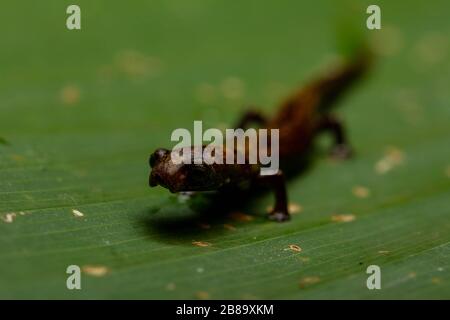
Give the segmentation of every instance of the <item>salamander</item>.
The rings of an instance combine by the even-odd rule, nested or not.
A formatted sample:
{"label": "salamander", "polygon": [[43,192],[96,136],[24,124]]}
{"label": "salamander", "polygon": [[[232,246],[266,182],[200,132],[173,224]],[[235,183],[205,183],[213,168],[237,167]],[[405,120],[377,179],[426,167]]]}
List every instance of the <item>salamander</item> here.
{"label": "salamander", "polygon": [[[332,110],[339,98],[359,79],[366,73],[371,62],[370,54],[366,52],[357,55],[352,60],[317,78],[295,92],[282,103],[274,117],[268,118],[256,110],[249,110],[243,115],[236,128],[247,128],[252,124],[258,124],[259,128],[279,129],[279,155],[282,166],[274,175],[260,175],[260,164],[233,164],[207,163],[195,164],[194,162],[177,164],[172,161],[172,153],[168,149],[160,148],[152,153],[149,160],[151,171],[149,178],[149,186],[154,187],[159,185],[173,192],[200,191],[219,191],[231,188],[239,188],[243,185],[254,185],[265,184],[271,186],[275,194],[275,204],[268,216],[271,220],[280,222],[289,220],[288,202],[283,164],[294,164],[310,150],[316,137],[323,132],[329,132],[334,139],[333,145],[330,151],[331,156],[338,159],[344,159],[352,156],[352,149],[348,141],[343,124],[333,114]],[[192,159],[202,156],[205,146],[197,147],[193,146],[189,149]],[[225,156],[227,151],[225,147],[218,156]],[[242,150],[228,150],[236,154]]]}

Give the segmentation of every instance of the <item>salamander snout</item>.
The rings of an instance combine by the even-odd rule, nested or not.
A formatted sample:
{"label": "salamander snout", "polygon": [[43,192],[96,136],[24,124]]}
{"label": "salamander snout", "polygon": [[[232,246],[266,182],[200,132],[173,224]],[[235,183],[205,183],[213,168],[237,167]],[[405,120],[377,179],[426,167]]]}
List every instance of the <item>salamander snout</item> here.
{"label": "salamander snout", "polygon": [[159,148],[152,153],[149,159],[149,164],[152,168],[160,161],[169,154],[169,150],[163,148]]}
{"label": "salamander snout", "polygon": [[167,158],[171,154],[169,150],[163,148],[159,148],[152,153],[149,158],[149,164],[152,170],[149,176],[149,186],[154,187],[160,185],[164,186],[164,179],[163,175],[164,171],[164,165],[163,165]]}

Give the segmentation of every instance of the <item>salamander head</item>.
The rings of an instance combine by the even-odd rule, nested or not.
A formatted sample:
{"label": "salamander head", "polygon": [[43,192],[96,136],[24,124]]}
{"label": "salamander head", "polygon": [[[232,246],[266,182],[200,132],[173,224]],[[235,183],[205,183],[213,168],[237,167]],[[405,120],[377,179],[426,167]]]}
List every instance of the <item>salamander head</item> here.
{"label": "salamander head", "polygon": [[158,185],[168,189],[172,192],[197,191],[205,191],[214,190],[222,185],[222,180],[220,176],[216,171],[213,165],[204,163],[198,164],[194,164],[194,159],[197,155],[195,151],[191,151],[191,164],[174,161],[172,158],[172,152],[166,149],[156,149],[156,151],[150,156],[149,163],[152,169],[149,178],[149,183],[150,187],[154,187]]}

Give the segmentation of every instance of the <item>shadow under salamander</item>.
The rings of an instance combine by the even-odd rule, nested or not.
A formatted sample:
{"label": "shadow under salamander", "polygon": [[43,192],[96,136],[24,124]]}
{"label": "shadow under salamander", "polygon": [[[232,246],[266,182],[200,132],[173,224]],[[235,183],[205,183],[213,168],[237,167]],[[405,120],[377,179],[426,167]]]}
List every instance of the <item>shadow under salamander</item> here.
{"label": "shadow under salamander", "polygon": [[219,234],[227,230],[223,225],[230,224],[232,213],[245,211],[249,204],[250,192],[237,192],[227,191],[225,192],[197,193],[190,196],[180,196],[187,199],[182,202],[178,201],[179,197],[175,196],[170,197],[167,204],[162,208],[155,208],[148,210],[148,215],[141,221],[144,225],[148,233],[160,240],[171,243],[196,240],[207,235]]}
{"label": "shadow under salamander", "polygon": [[[253,201],[271,192],[269,186],[254,186],[244,190],[235,188],[224,190],[220,192],[203,192],[194,194],[186,197],[185,201],[180,202],[176,195],[168,200],[167,204],[159,208],[151,208],[140,222],[144,225],[146,232],[154,238],[169,243],[176,243],[197,240],[203,237],[208,237],[222,233],[228,230],[223,225],[236,223],[236,217],[233,218],[233,213],[239,212],[244,213],[252,213],[251,206]],[[299,159],[295,162],[290,160],[288,164],[282,163],[280,164],[288,180],[295,178],[309,168],[316,154],[311,152],[308,156]],[[252,222],[256,223],[267,222],[266,212],[262,212],[252,217]]]}

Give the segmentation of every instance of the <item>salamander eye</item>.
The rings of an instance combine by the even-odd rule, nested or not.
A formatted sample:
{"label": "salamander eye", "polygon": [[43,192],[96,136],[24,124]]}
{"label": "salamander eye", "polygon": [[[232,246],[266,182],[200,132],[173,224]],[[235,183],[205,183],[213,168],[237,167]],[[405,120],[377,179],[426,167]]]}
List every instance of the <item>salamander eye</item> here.
{"label": "salamander eye", "polygon": [[163,148],[159,148],[150,156],[149,161],[150,167],[154,167],[155,164],[164,156],[169,153],[169,150]]}

